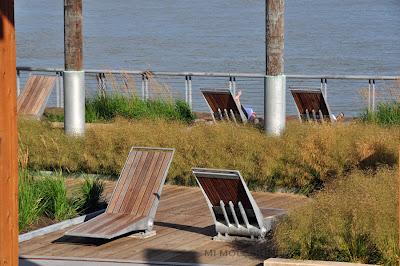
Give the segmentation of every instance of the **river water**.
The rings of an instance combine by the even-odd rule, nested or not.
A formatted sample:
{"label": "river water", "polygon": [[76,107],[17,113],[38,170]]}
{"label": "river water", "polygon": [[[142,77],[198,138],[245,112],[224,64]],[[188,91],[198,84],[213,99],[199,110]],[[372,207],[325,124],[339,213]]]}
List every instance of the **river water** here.
{"label": "river water", "polygon": [[[156,71],[187,71],[264,72],[265,67],[264,44],[264,1],[257,0],[114,0],[84,0],[84,68],[129,69],[139,70],[150,69]],[[286,0],[285,72],[289,74],[359,74],[400,75],[400,0]],[[17,64],[21,66],[56,67],[63,67],[63,0],[19,0],[15,2],[16,14],[17,48]],[[342,100],[331,96],[332,105],[340,107]],[[257,98],[262,98],[262,89],[247,101]],[[335,88],[337,96],[342,93],[341,88]]]}

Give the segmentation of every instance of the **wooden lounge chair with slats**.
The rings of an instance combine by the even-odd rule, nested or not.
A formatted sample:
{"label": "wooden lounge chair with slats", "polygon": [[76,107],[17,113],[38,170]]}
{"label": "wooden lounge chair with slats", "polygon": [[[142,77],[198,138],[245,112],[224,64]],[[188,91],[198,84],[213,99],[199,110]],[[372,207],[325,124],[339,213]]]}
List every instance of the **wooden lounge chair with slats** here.
{"label": "wooden lounge chair with slats", "polygon": [[236,240],[244,237],[247,239],[257,240],[265,238],[267,232],[271,230],[276,221],[279,216],[285,215],[285,210],[281,209],[271,208],[265,209],[259,208],[256,202],[248,189],[246,184],[239,171],[233,170],[195,168],[194,168],[193,167],[192,171],[203,193],[214,221],[217,234],[213,239],[220,240]]}
{"label": "wooden lounge chair with slats", "polygon": [[19,115],[27,116],[39,119],[43,113],[52,90],[56,81],[56,76],[31,75],[28,79],[21,94],[17,97],[17,111]]}
{"label": "wooden lounge chair with slats", "polygon": [[245,114],[242,109],[243,107],[238,104],[235,100],[230,90],[228,89],[201,89],[204,98],[208,104],[214,122],[219,121],[230,121],[242,123],[246,123],[248,120]]}
{"label": "wooden lounge chair with slats", "polygon": [[102,214],[80,225],[65,233],[65,235],[71,236],[110,239],[130,233],[148,233],[152,231],[154,219],[159,202],[162,190],[174,153],[174,149],[160,148],[133,147],[131,150],[123,168],[105,213]]}
{"label": "wooden lounge chair with slats", "polygon": [[300,121],[317,122],[334,122],[329,106],[321,90],[322,89],[314,89],[299,88],[295,89],[290,90],[295,102],[297,108]]}

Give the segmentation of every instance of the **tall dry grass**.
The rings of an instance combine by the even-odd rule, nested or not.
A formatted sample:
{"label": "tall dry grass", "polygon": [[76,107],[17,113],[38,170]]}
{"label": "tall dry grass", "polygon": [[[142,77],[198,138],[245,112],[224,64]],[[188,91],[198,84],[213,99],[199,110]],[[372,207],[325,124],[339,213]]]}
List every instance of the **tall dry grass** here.
{"label": "tall dry grass", "polygon": [[275,241],[277,245],[279,256],[294,258],[339,261],[392,265],[396,265],[398,260],[397,231],[398,226],[396,209],[397,203],[397,170],[384,168],[374,172],[368,172],[356,171],[349,175],[338,180],[319,193],[307,204],[292,211],[286,219],[279,224],[275,234]]}
{"label": "tall dry grass", "polygon": [[43,122],[20,120],[19,125],[19,149],[20,157],[28,168],[32,169],[95,173],[118,176],[131,146],[155,146],[176,148],[176,153],[168,177],[169,182],[176,184],[191,185],[195,183],[191,173],[191,167],[203,167],[237,169],[241,171],[248,182],[250,188],[265,191],[283,190],[309,194],[335,179],[346,174],[353,169],[375,169],[381,165],[392,167],[398,159],[396,149],[400,139],[399,127],[387,128],[359,123],[330,125],[305,125],[294,122],[288,124],[285,134],[280,138],[267,136],[262,132],[250,126],[236,126],[232,124],[222,123],[217,125],[199,124],[191,126],[177,122],[160,120],[150,121],[130,121],[118,119],[114,123],[93,125],[88,129],[85,138],[66,137],[61,129],[53,129],[50,124]]}

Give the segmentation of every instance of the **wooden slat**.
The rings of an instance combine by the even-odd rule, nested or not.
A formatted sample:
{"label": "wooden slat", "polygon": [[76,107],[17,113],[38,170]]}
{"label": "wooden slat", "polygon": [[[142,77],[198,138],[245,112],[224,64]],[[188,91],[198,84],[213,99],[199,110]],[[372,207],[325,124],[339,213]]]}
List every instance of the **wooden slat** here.
{"label": "wooden slat", "polygon": [[116,186],[115,186],[113,194],[110,202],[107,208],[107,212],[109,213],[113,213],[115,208],[116,209],[120,210],[119,209],[122,202],[123,198],[120,194],[125,194],[128,187],[129,183],[128,177],[132,176],[133,172],[135,171],[141,157],[142,153],[141,151],[136,151],[131,153],[130,153],[122,171],[119,179]]}
{"label": "wooden slat", "polygon": [[[161,166],[156,179],[155,180],[155,184],[151,186],[148,188],[152,188],[151,193],[146,193],[147,197],[143,201],[144,206],[143,213],[140,214],[142,215],[148,215],[152,205],[153,205],[154,201],[156,198],[156,193],[160,190],[160,186],[162,186],[161,182],[165,175],[166,175],[167,169],[172,159],[173,154],[172,152],[169,152],[165,153],[165,156]],[[160,195],[158,196],[161,196],[161,192]]]}
{"label": "wooden slat", "polygon": [[18,113],[24,115],[28,115],[37,117],[41,116],[45,105],[49,97],[56,80],[56,77],[52,76],[30,76],[27,81],[24,89],[21,94],[18,98],[17,103],[17,109]]}
{"label": "wooden slat", "polygon": [[124,199],[121,207],[119,211],[121,213],[130,213],[132,205],[136,201],[134,201],[137,197],[137,195],[142,186],[143,181],[151,163],[154,156],[154,153],[146,153],[145,157],[143,159],[139,164],[135,173],[136,175],[132,177],[132,181],[131,184],[132,184],[128,190],[128,192],[124,195]]}
{"label": "wooden slat", "polygon": [[160,152],[156,152],[151,154],[151,158],[148,159],[144,168],[144,172],[142,172],[142,177],[136,187],[129,200],[127,208],[125,210],[126,213],[130,213],[135,215],[138,212],[142,213],[144,211],[140,209],[137,208],[142,205],[141,204],[142,199],[147,187],[148,186],[150,181],[155,178],[154,173],[154,171],[158,162],[160,154]]}
{"label": "wooden slat", "polygon": [[137,180],[135,178],[138,172],[140,173],[141,170],[148,154],[147,152],[141,152],[139,158],[138,156],[138,161],[134,168],[130,169],[133,170],[129,172],[129,176],[127,178],[128,183],[122,188],[123,190],[119,192],[119,204],[115,206],[115,207],[112,211],[112,213],[118,213],[123,212],[123,207],[125,203],[126,205],[126,195],[131,195],[133,189],[136,184]]}

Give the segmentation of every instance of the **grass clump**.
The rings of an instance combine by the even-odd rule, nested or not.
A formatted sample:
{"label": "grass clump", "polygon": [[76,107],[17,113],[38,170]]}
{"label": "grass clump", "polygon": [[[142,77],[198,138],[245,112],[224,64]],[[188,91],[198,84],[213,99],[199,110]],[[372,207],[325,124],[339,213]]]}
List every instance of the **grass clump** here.
{"label": "grass clump", "polygon": [[53,177],[49,176],[39,177],[33,176],[26,171],[21,171],[19,182],[19,227],[22,232],[31,225],[32,225],[38,222],[41,218],[45,217],[52,220],[58,221],[70,218],[77,215],[77,207],[74,203],[73,200],[68,198],[66,192],[66,187],[63,178],[59,176]]}
{"label": "grass clump", "polygon": [[82,184],[80,191],[81,195],[78,200],[80,208],[80,213],[90,213],[102,209],[106,209],[106,203],[102,196],[104,189],[104,182],[97,178],[93,178],[87,177]]}
{"label": "grass clump", "polygon": [[314,197],[314,200],[292,211],[288,217],[279,224],[274,237],[277,245],[279,255],[290,258],[323,260],[381,264],[396,264],[398,258],[396,204],[397,199],[396,184],[397,170],[384,168],[373,172],[356,171],[348,176],[335,182]]}
{"label": "grass clump", "polygon": [[392,102],[390,103],[381,103],[377,106],[377,110],[374,112],[366,110],[361,116],[361,119],[365,122],[370,122],[386,126],[400,125],[400,102]]}
{"label": "grass clump", "polygon": [[195,185],[191,172],[192,167],[239,169],[246,179],[251,189],[267,191],[281,190],[302,193],[308,195],[324,187],[328,183],[355,169],[374,169],[380,166],[393,167],[397,161],[397,148],[400,137],[400,130],[396,127],[383,128],[373,124],[356,123],[331,125],[316,125],[289,123],[283,136],[279,138],[269,136],[250,126],[237,126],[231,123],[220,123],[216,125],[200,124],[189,126],[183,123],[161,120],[148,121],[142,120],[136,121],[118,119],[112,124],[96,124],[88,127],[85,137],[77,138],[64,135],[62,129],[55,129],[45,122],[29,121],[21,120],[19,124],[19,137],[20,158],[26,158],[27,168],[35,170],[53,170],[66,172],[102,174],[117,177],[122,168],[129,150],[133,146],[174,147],[176,151],[168,177],[170,183],[184,185]]}
{"label": "grass clump", "polygon": [[105,208],[106,204],[102,196],[104,186],[103,182],[95,178],[86,178],[82,184],[79,192],[72,196],[68,197],[65,179],[62,175],[48,175],[44,176],[26,170],[20,169],[18,198],[19,208],[19,231],[26,231],[39,224],[46,224],[72,218],[81,214],[93,212]]}
{"label": "grass clump", "polygon": [[[99,122],[112,121],[118,116],[130,119],[149,119],[153,120],[157,119],[176,120],[191,124],[194,121],[195,117],[187,103],[181,100],[178,100],[174,102],[161,99],[154,99],[145,101],[135,96],[123,96],[122,94],[116,93],[109,95],[105,93],[101,93],[93,98],[86,100],[85,110],[86,122],[90,123]],[[45,112],[44,116],[50,121],[62,122],[64,120],[64,116],[62,113],[53,111]]]}

